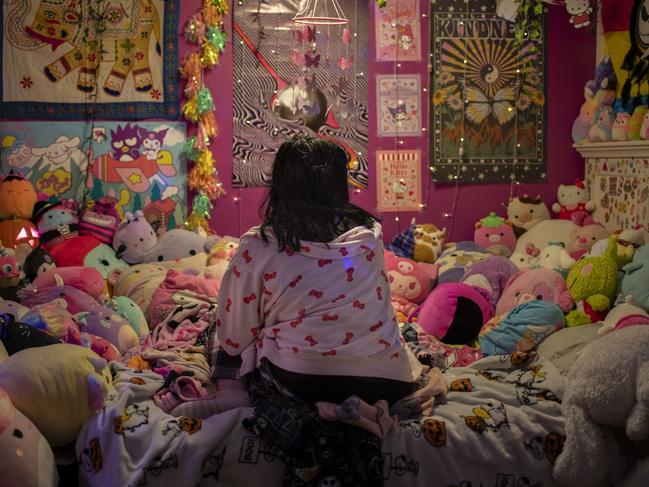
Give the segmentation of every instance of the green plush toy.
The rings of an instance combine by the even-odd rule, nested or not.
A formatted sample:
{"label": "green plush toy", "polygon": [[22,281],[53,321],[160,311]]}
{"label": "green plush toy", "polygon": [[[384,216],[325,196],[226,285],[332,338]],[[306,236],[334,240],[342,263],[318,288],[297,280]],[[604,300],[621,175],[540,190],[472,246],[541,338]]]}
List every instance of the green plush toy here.
{"label": "green plush toy", "polygon": [[107,304],[108,307],[112,309],[126,319],[137,334],[140,339],[150,334],[146,318],[138,305],[131,299],[125,296],[114,296]]}
{"label": "green plush toy", "polygon": [[576,304],[576,309],[568,313],[566,320],[567,326],[577,326],[601,321],[610,307],[610,303],[615,294],[617,286],[617,246],[615,242],[615,237],[611,237],[606,252],[600,256],[586,258],[578,261],[568,274],[566,281],[567,286]]}

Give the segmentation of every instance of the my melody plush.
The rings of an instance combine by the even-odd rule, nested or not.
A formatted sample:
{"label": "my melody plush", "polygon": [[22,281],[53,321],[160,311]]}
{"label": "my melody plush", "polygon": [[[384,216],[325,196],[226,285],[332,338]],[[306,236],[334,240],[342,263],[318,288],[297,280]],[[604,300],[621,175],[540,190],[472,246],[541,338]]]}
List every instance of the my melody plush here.
{"label": "my melody plush", "polygon": [[469,267],[461,280],[462,283],[485,289],[491,294],[490,303],[495,307],[511,276],[518,272],[518,268],[507,258],[499,256],[491,256]]}
{"label": "my melody plush", "polygon": [[586,223],[590,223],[590,214],[595,208],[594,202],[590,200],[588,190],[582,180],[576,179],[574,185],[559,185],[557,192],[557,196],[558,202],[552,205],[552,210],[557,213],[559,219],[571,220],[577,225],[582,226]]}
{"label": "my melody plush", "polygon": [[85,421],[92,415],[103,407],[108,388],[112,380],[106,361],[93,352],[84,347],[66,344],[56,344],[43,347],[25,349],[0,362],[0,388],[6,392],[14,406],[34,424],[52,447],[64,446],[74,442]]}
{"label": "my melody plush", "polygon": [[504,291],[496,306],[496,315],[502,315],[521,303],[537,300],[541,300],[551,302],[556,304],[565,312],[569,311],[573,306],[574,302],[567,288],[564,278],[558,273],[552,270],[543,268],[537,268],[521,271],[513,275],[508,282]]}
{"label": "my melody plush", "polygon": [[566,250],[563,244],[553,242],[541,251],[537,260],[536,261],[535,266],[553,270],[565,277],[570,269],[574,266],[576,262]]}
{"label": "my melody plush", "polygon": [[507,218],[513,225],[515,236],[518,237],[526,231],[530,229],[541,221],[550,219],[550,214],[548,208],[542,200],[540,196],[532,197],[524,195],[510,199],[507,208]]}
{"label": "my melody plush", "polygon": [[113,240],[113,247],[117,257],[122,259],[129,264],[135,264],[143,262],[147,255],[155,246],[157,242],[157,237],[155,232],[144,216],[142,211],[139,210],[134,213],[129,212],[125,213],[125,220],[121,222],[116,231]]}
{"label": "my melody plush", "polygon": [[623,428],[631,441],[639,442],[649,438],[649,326],[628,326],[606,334],[583,348],[569,371],[561,407],[565,423],[566,441],[553,469],[553,477],[563,487],[580,485],[597,487],[606,484],[607,474],[611,471],[610,456],[613,433],[609,428]]}
{"label": "my melody plush", "polygon": [[609,233],[602,225],[595,223],[579,227],[575,227],[571,233],[567,247],[568,252],[573,259],[578,259],[589,251],[596,242],[604,238],[608,237]]}
{"label": "my melody plush", "polygon": [[511,255],[516,245],[516,238],[512,223],[505,220],[492,212],[487,216],[476,223],[474,234],[474,242],[492,254],[507,257]]}
{"label": "my melody plush", "polygon": [[434,280],[436,276],[435,270],[430,268],[427,264],[421,264],[410,259],[399,257],[389,251],[385,251],[385,261],[389,285],[393,296],[405,299],[417,304],[421,304],[432,289]]}
{"label": "my melody plush", "polygon": [[60,484],[53,451],[43,436],[34,424],[14,406],[9,396],[4,390],[0,389],[0,456],[3,460],[0,464],[0,476],[3,485],[19,487],[55,487]]}
{"label": "my melody plush", "polygon": [[531,243],[527,243],[523,252],[519,251],[516,249],[509,258],[509,259],[519,270],[523,270],[535,267],[537,267],[536,263],[537,263],[541,250]]}
{"label": "my melody plush", "polygon": [[617,248],[613,237],[604,255],[597,257],[590,257],[579,260],[569,273],[566,280],[566,284],[576,304],[576,308],[568,313],[566,317],[567,326],[574,326],[592,323],[602,320],[609,309],[617,287]]}
{"label": "my melody plush", "polygon": [[620,287],[621,294],[624,296],[632,296],[634,304],[649,312],[649,245],[645,244],[635,251],[632,261],[621,268],[624,273]]}

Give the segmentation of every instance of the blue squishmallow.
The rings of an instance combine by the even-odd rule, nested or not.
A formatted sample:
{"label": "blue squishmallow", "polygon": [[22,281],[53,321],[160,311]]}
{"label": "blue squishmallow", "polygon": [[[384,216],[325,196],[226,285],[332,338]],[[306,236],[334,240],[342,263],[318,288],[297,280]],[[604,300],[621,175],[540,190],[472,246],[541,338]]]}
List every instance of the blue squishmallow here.
{"label": "blue squishmallow", "polygon": [[565,326],[565,320],[563,312],[560,307],[550,301],[534,300],[526,302],[515,307],[503,316],[497,317],[483,327],[480,333],[479,340],[480,348],[484,356],[509,354],[518,351],[528,351],[534,349],[546,337]]}

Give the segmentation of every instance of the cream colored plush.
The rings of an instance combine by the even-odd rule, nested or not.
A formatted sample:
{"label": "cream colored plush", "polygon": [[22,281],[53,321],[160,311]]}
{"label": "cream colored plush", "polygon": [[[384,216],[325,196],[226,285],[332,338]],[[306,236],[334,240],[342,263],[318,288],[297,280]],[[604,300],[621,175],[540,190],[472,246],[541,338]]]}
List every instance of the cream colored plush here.
{"label": "cream colored plush", "polygon": [[64,344],[57,344],[43,347],[25,349],[11,356],[0,363],[0,388],[4,389],[17,409],[29,418],[53,447],[69,444],[75,440],[84,422],[97,411],[103,407],[107,386],[111,381],[111,375],[105,360],[87,348],[76,345]]}
{"label": "cream colored plush", "polygon": [[518,238],[516,247],[514,253],[529,253],[526,249],[530,243],[540,250],[544,249],[552,243],[562,243],[567,248],[571,232],[578,226],[569,220],[545,220],[538,223]]}

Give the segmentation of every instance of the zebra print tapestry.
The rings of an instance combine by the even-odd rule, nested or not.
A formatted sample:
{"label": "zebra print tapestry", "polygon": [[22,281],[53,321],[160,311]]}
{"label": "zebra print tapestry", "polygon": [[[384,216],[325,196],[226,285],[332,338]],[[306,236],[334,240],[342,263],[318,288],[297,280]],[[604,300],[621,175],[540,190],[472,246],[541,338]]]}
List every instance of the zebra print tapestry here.
{"label": "zebra print tapestry", "polygon": [[[350,185],[359,188],[367,188],[368,132],[368,59],[369,2],[365,0],[326,0],[319,3],[306,0],[241,0],[233,3],[233,54],[234,76],[233,187],[252,187],[268,185],[275,154],[281,143],[297,133],[302,132],[341,144],[349,154]],[[301,17],[331,17],[332,24],[338,18],[339,25],[315,25],[293,21],[300,11]],[[315,4],[316,13],[303,7]]]}

